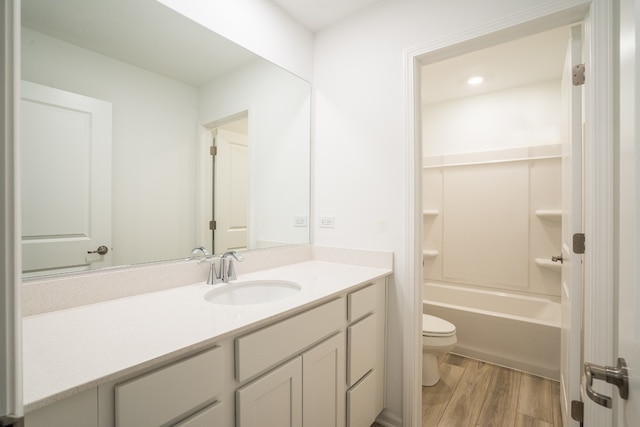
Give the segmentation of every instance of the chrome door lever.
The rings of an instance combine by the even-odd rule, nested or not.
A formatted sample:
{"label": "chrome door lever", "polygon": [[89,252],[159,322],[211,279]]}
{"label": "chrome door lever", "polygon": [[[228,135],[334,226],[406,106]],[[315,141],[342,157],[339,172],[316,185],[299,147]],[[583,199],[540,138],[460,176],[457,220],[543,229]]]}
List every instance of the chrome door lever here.
{"label": "chrome door lever", "polygon": [[87,251],[88,254],[92,254],[96,253],[100,255],[104,255],[108,253],[109,250],[107,246],[102,245],[98,247],[97,250],[93,251]]}
{"label": "chrome door lever", "polygon": [[560,262],[562,265],[563,261],[563,255],[561,254],[557,256],[552,256],[551,259],[554,262]]}
{"label": "chrome door lever", "polygon": [[584,364],[584,371],[586,378],[586,391],[589,398],[600,405],[608,408],[612,408],[612,399],[595,391],[592,387],[593,379],[603,380],[618,387],[621,399],[628,399],[629,389],[629,377],[626,362],[623,358],[618,358],[616,367],[604,366],[596,365],[588,362]]}

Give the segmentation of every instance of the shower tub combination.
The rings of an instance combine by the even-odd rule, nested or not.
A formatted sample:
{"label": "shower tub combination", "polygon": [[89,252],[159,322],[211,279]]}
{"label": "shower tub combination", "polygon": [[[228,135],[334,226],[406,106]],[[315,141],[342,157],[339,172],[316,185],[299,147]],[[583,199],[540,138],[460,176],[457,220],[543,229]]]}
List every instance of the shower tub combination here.
{"label": "shower tub combination", "polygon": [[442,283],[427,282],[423,286],[423,312],[448,320],[455,325],[458,342],[453,352],[462,355],[556,380],[560,378],[561,312],[560,302],[541,297],[470,288]]}

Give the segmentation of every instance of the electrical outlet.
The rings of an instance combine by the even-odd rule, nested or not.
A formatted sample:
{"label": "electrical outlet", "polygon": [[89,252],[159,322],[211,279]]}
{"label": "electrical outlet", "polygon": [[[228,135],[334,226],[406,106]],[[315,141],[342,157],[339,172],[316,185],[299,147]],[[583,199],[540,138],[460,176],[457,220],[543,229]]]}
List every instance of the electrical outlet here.
{"label": "electrical outlet", "polygon": [[323,216],[319,218],[319,226],[322,228],[334,228],[334,217],[332,216]]}
{"label": "electrical outlet", "polygon": [[307,227],[308,223],[307,220],[307,216],[294,216],[294,227]]}

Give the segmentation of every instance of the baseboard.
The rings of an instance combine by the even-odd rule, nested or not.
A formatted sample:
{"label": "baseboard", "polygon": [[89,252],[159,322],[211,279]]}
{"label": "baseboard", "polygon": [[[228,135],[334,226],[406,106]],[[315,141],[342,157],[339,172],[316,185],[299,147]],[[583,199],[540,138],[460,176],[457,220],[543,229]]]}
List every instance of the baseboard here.
{"label": "baseboard", "polygon": [[380,414],[375,421],[379,424],[386,427],[402,427],[402,418],[392,413],[385,409]]}
{"label": "baseboard", "polygon": [[546,368],[541,366],[526,363],[508,358],[501,357],[497,355],[484,352],[469,348],[456,346],[456,347],[452,353],[478,360],[491,363],[497,365],[516,370],[557,381],[559,381],[560,374],[558,370]]}

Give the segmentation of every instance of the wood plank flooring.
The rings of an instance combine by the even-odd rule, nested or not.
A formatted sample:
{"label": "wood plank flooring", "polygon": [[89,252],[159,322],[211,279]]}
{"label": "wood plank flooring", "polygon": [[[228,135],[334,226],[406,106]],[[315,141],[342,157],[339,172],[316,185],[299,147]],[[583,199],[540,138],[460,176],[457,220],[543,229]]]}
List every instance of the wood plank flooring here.
{"label": "wood plank flooring", "polygon": [[[440,361],[441,380],[434,387],[422,387],[422,413],[423,427],[562,427],[559,382],[453,354],[447,354]],[[384,427],[375,422],[371,427]]]}
{"label": "wood plank flooring", "polygon": [[562,427],[560,408],[559,383],[551,380],[453,354],[447,354],[440,362],[441,381],[433,387],[423,387],[422,404],[423,427]]}

